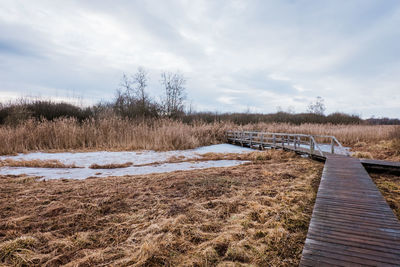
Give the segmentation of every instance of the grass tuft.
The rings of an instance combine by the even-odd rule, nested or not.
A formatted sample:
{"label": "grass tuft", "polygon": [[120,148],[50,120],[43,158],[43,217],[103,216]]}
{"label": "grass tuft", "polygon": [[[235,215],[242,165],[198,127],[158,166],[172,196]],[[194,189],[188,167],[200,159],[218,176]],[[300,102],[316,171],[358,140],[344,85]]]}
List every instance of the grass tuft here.
{"label": "grass tuft", "polygon": [[94,169],[111,169],[122,168],[126,168],[131,166],[134,164],[131,162],[125,162],[127,163],[117,164],[115,163],[111,164],[107,164],[103,165],[95,164],[90,165],[89,168]]}
{"label": "grass tuft", "polygon": [[11,167],[24,167],[45,168],[80,168],[73,164],[69,164],[71,165],[64,164],[57,160],[23,160],[3,159],[5,160],[0,160],[0,167],[8,166]]}
{"label": "grass tuft", "polygon": [[24,266],[33,264],[31,259],[33,254],[33,249],[38,242],[36,238],[29,236],[22,236],[15,239],[7,241],[0,243],[0,262],[1,262],[15,266]]}

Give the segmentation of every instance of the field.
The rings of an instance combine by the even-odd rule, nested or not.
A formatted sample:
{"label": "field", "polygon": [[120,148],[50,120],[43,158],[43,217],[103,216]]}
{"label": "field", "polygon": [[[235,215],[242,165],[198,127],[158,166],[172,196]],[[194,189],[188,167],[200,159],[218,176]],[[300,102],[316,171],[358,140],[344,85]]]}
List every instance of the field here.
{"label": "field", "polygon": [[45,121],[27,120],[15,126],[0,126],[0,155],[5,155],[35,151],[85,151],[108,150],[139,150],[143,149],[164,150],[186,149],[223,142],[225,141],[225,132],[230,129],[245,130],[254,130],[272,132],[299,133],[321,135],[335,135],[343,145],[352,147],[356,156],[379,159],[400,160],[400,125],[342,125],[320,124],[307,124],[295,125],[284,123],[259,123],[240,126],[227,122],[204,123],[200,122],[189,124],[167,119],[145,121],[132,121],[115,117],[106,119],[88,120],[81,123],[74,119],[60,119],[53,121]]}
{"label": "field", "polygon": [[297,156],[291,153],[279,151],[260,152],[250,164],[229,168],[216,168],[198,171],[179,172],[141,176],[112,177],[103,179],[39,181],[31,177],[1,177],[0,220],[0,259],[3,263],[15,265],[32,264],[55,266],[68,263],[80,266],[109,264],[143,266],[213,266],[235,262],[247,265],[293,266],[299,262],[323,165]]}
{"label": "field", "polygon": [[[84,180],[57,180],[41,181],[37,177],[0,175],[0,264],[15,266],[33,265],[38,266],[91,266],[95,265],[140,266],[296,266],[299,262],[321,175],[323,164],[287,152],[271,150],[246,154],[206,154],[196,159],[168,158],[169,162],[233,159],[248,160],[247,164],[234,167],[172,172],[160,174],[99,178],[91,178]],[[239,126],[228,123],[197,123],[190,125],[170,120],[159,120],[145,123],[119,119],[79,122],[72,119],[61,119],[53,122],[29,120],[17,126],[0,126],[0,153],[6,155],[34,151],[88,151],[109,150],[113,151],[149,149],[161,151],[191,148],[223,142],[227,129],[258,130],[262,131],[334,135],[346,146],[351,146],[356,156],[381,159],[400,160],[400,126],[339,125],[305,124],[301,125],[279,124],[252,124]],[[396,215],[400,219],[400,186],[398,176],[383,174],[371,174],[373,179]],[[0,166],[21,166],[55,168],[76,166],[63,164],[57,161],[5,161],[0,162]],[[136,163],[127,162],[123,164],[92,165],[91,168],[124,168]]]}
{"label": "field", "polygon": [[371,177],[384,197],[386,201],[392,209],[394,213],[400,221],[400,177],[396,175],[384,174],[370,174]]}

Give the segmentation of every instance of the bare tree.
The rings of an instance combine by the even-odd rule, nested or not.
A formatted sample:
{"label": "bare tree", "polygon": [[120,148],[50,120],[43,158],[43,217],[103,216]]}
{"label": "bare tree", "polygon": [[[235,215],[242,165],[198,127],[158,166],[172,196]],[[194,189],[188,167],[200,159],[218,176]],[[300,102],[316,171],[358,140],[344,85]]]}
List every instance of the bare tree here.
{"label": "bare tree", "polygon": [[170,73],[165,72],[161,74],[161,83],[164,87],[165,93],[163,101],[163,105],[165,114],[172,117],[176,117],[180,115],[184,112],[184,100],[186,99],[185,88],[184,86],[186,82],[183,75],[179,73]]}
{"label": "bare tree", "polygon": [[125,73],[122,77],[120,85],[117,91],[114,107],[117,113],[125,117],[133,118],[142,117],[140,118],[149,117],[157,117],[159,114],[159,105],[151,99],[148,95],[146,91],[148,79],[147,72],[141,67],[139,67],[137,72],[129,78]]}
{"label": "bare tree", "polygon": [[133,82],[135,85],[135,93],[136,97],[141,105],[141,106],[144,110],[146,108],[146,104],[148,101],[148,96],[145,90],[146,90],[148,80],[147,73],[144,68],[140,67],[139,67],[137,72],[133,75]]}
{"label": "bare tree", "polygon": [[324,102],[324,100],[322,97],[318,96],[315,101],[310,103],[307,110],[310,113],[318,114],[319,115],[323,115],[326,109]]}
{"label": "bare tree", "polygon": [[124,73],[121,79],[120,87],[118,90],[122,93],[127,95],[131,97],[133,97],[134,91],[133,82],[132,80],[128,78],[128,76]]}

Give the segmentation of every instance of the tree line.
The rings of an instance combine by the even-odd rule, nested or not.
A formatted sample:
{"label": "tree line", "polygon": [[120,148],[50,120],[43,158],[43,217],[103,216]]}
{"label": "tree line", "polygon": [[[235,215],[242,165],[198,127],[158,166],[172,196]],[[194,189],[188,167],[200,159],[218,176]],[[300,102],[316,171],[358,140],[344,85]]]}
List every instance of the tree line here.
{"label": "tree line", "polygon": [[0,103],[0,124],[14,125],[31,118],[39,120],[52,120],[64,117],[73,117],[80,121],[91,119],[105,118],[109,116],[114,116],[134,120],[148,120],[160,118],[168,118],[180,120],[187,123],[196,121],[213,122],[221,122],[228,121],[239,124],[257,123],[261,122],[270,123],[289,123],[293,124],[312,123],[353,124],[400,124],[400,120],[384,118],[380,119],[374,118],[362,120],[359,116],[336,112],[328,115],[323,115],[326,109],[323,98],[319,97],[308,105],[307,113],[295,113],[279,111],[271,114],[251,113],[225,113],[185,111],[186,89],[186,80],[182,73],[163,72],[160,76],[160,82],[163,92],[158,101],[149,96],[147,89],[149,80],[148,72],[140,67],[132,76],[124,74],[112,100],[105,102],[101,102],[89,107],[83,107],[63,102],[54,102],[50,100],[38,100],[22,99],[6,104]]}

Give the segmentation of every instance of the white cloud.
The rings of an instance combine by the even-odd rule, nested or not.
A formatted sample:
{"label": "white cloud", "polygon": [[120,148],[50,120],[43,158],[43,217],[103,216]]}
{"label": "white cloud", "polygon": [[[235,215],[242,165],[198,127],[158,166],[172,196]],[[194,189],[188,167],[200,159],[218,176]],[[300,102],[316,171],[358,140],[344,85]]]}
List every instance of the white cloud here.
{"label": "white cloud", "polygon": [[221,96],[217,98],[217,101],[223,104],[231,105],[235,104],[236,100],[235,102],[236,98],[235,97],[227,96]]}
{"label": "white cloud", "polygon": [[56,92],[79,91],[90,102],[103,98],[108,99],[118,84],[122,72],[133,73],[139,65],[147,68],[151,75],[151,95],[160,94],[159,73],[165,70],[179,70],[187,76],[188,96],[199,109],[226,111],[242,111],[249,108],[260,112],[275,112],[277,106],[287,107],[292,106],[299,112],[305,110],[308,101],[319,95],[325,98],[328,111],[356,112],[368,116],[374,115],[400,117],[399,88],[400,55],[397,51],[400,44],[400,2],[388,0],[384,4],[378,0],[369,1],[355,0],[343,2],[331,1],[312,3],[305,1],[191,1],[181,0],[136,2],[80,1],[65,2],[45,0],[32,1],[4,0],[0,5],[0,98],[7,99],[9,91],[17,94],[36,93],[57,98]]}

